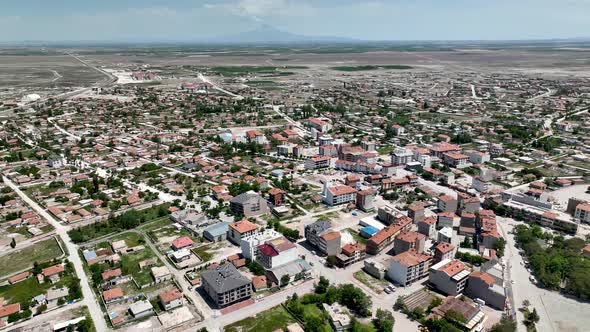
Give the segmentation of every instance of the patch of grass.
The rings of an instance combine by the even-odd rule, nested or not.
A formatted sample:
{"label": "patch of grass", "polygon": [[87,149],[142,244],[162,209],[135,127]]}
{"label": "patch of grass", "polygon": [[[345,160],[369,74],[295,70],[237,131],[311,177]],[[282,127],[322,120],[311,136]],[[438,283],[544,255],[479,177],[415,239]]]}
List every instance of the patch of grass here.
{"label": "patch of grass", "polygon": [[125,240],[126,243],[128,247],[134,247],[140,245],[144,245],[145,243],[143,236],[137,233],[131,232],[129,232],[112,238],[111,241],[115,242],[113,241]]}
{"label": "patch of grass", "polygon": [[360,71],[383,70],[405,70],[412,69],[413,67],[405,65],[363,65],[361,66],[341,66],[331,67],[332,70],[350,72]]}
{"label": "patch of grass", "polygon": [[375,278],[368,274],[363,271],[358,271],[353,274],[354,278],[358,280],[365,285],[371,289],[376,293],[379,294],[383,293],[383,288],[388,285],[387,284],[387,283],[381,280]]}
{"label": "patch of grass", "polygon": [[377,149],[376,150],[379,154],[384,155],[390,155],[394,148],[393,146],[385,146]]}
{"label": "patch of grass", "polygon": [[210,245],[206,245],[198,247],[194,249],[193,248],[194,253],[198,255],[202,260],[204,262],[211,260],[214,254],[213,253],[213,244],[208,244]]}
{"label": "patch of grass", "polygon": [[34,244],[30,246],[0,257],[0,269],[3,277],[8,276],[22,270],[32,267],[35,261],[40,262],[38,263],[49,261],[62,255],[62,252],[55,238],[51,238]]}
{"label": "patch of grass", "polygon": [[359,243],[364,244],[367,242],[367,239],[361,236],[359,233],[352,229],[348,228],[345,230],[350,234],[351,234],[354,240]]}
{"label": "patch of grass", "polygon": [[121,256],[121,266],[123,274],[131,274],[138,284],[142,285],[149,283],[153,281],[149,268],[139,269],[139,262],[148,259],[156,259],[158,265],[162,265],[159,259],[156,255],[147,245],[144,249],[138,252],[125,255]]}
{"label": "patch of grass", "polygon": [[284,330],[289,325],[295,322],[295,319],[280,305],[269,310],[263,312],[254,317],[250,317],[229,325],[224,328],[224,332],[236,332],[259,331],[265,331]]}

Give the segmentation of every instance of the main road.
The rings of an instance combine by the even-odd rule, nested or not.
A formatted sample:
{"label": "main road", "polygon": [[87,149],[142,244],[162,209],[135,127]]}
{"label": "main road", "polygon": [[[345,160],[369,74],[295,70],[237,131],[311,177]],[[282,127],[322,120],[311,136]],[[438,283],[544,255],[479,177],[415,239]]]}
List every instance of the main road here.
{"label": "main road", "polygon": [[87,306],[97,331],[105,331],[109,330],[105,321],[104,316],[94,292],[93,292],[86,274],[83,268],[83,263],[78,252],[78,248],[71,240],[68,234],[69,227],[62,224],[52,216],[43,208],[37,203],[19,189],[15,183],[7,177],[3,176],[3,181],[27,204],[37,213],[45,219],[54,227],[57,234],[65,245],[68,252],[68,259],[72,262],[77,275],[80,280],[80,284],[83,296],[82,303]]}

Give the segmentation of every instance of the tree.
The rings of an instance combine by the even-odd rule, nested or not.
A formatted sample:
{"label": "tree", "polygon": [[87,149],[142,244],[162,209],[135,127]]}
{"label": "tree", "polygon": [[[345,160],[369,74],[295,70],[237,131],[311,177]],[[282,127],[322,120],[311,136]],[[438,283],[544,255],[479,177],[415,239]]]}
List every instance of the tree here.
{"label": "tree", "polygon": [[332,267],[336,266],[338,261],[337,262],[336,256],[328,256],[326,259],[326,267],[332,268]]}
{"label": "tree", "polygon": [[290,276],[287,274],[286,274],[281,277],[280,282],[281,287],[284,287],[288,285],[290,280]]}
{"label": "tree", "polygon": [[496,254],[499,258],[503,257],[506,243],[506,241],[504,238],[500,238],[494,243],[493,248],[495,251],[496,249]]}
{"label": "tree", "polygon": [[11,248],[15,248],[16,246],[16,241],[14,237],[13,237],[10,244]]}
{"label": "tree", "polygon": [[362,317],[369,317],[371,314],[372,300],[360,289],[351,284],[344,284],[339,287],[339,300],[338,302],[352,310]]}
{"label": "tree", "polygon": [[379,308],[376,312],[375,319],[373,319],[373,324],[378,332],[392,332],[395,320],[391,312],[387,310],[383,310]]}
{"label": "tree", "polygon": [[315,293],[319,294],[323,294],[327,291],[330,284],[329,280],[323,276],[320,276],[320,279],[318,283],[315,288]]}
{"label": "tree", "polygon": [[492,326],[492,327],[489,332],[515,332],[517,329],[517,325],[516,321],[507,316],[503,316],[499,322]]}
{"label": "tree", "polygon": [[304,327],[306,332],[320,332],[324,331],[324,323],[321,318],[315,315],[307,315],[306,314]]}
{"label": "tree", "polygon": [[460,323],[464,323],[466,319],[465,319],[464,315],[457,311],[450,309],[452,310],[447,310],[444,317],[448,320],[452,322]]}

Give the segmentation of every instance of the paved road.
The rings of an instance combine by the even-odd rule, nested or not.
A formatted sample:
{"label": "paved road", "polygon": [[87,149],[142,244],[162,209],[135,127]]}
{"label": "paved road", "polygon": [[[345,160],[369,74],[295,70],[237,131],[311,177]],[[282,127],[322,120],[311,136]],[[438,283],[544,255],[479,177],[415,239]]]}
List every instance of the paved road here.
{"label": "paved road", "polygon": [[84,299],[81,302],[87,306],[97,331],[107,331],[108,329],[104,319],[103,313],[93,292],[83,268],[83,263],[78,253],[78,248],[71,240],[67,232],[70,228],[62,224],[54,218],[38,204],[19,189],[17,185],[8,178],[3,176],[4,183],[8,185],[12,190],[20,196],[22,200],[26,203],[41,216],[47,220],[55,229],[56,233],[60,236],[69,253],[68,259],[72,262],[80,282],[81,287]]}
{"label": "paved road", "polygon": [[224,93],[236,98],[237,99],[243,99],[244,97],[240,95],[233,93],[222,88],[218,85],[215,83],[211,81],[201,73],[199,73],[198,76],[204,83],[208,83],[211,84],[212,87],[217,90]]}

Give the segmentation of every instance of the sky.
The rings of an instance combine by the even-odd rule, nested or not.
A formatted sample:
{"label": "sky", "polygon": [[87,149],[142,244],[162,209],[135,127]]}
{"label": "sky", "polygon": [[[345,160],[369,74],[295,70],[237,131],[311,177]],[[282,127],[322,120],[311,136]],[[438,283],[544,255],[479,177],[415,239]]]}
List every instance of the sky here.
{"label": "sky", "polygon": [[101,0],[94,1],[77,0],[6,0],[0,4],[0,42],[29,41],[190,41],[208,40],[252,30],[263,23],[294,34],[313,36],[345,37],[360,40],[504,40],[578,38],[590,38],[590,0],[377,0],[363,1],[341,0]]}

